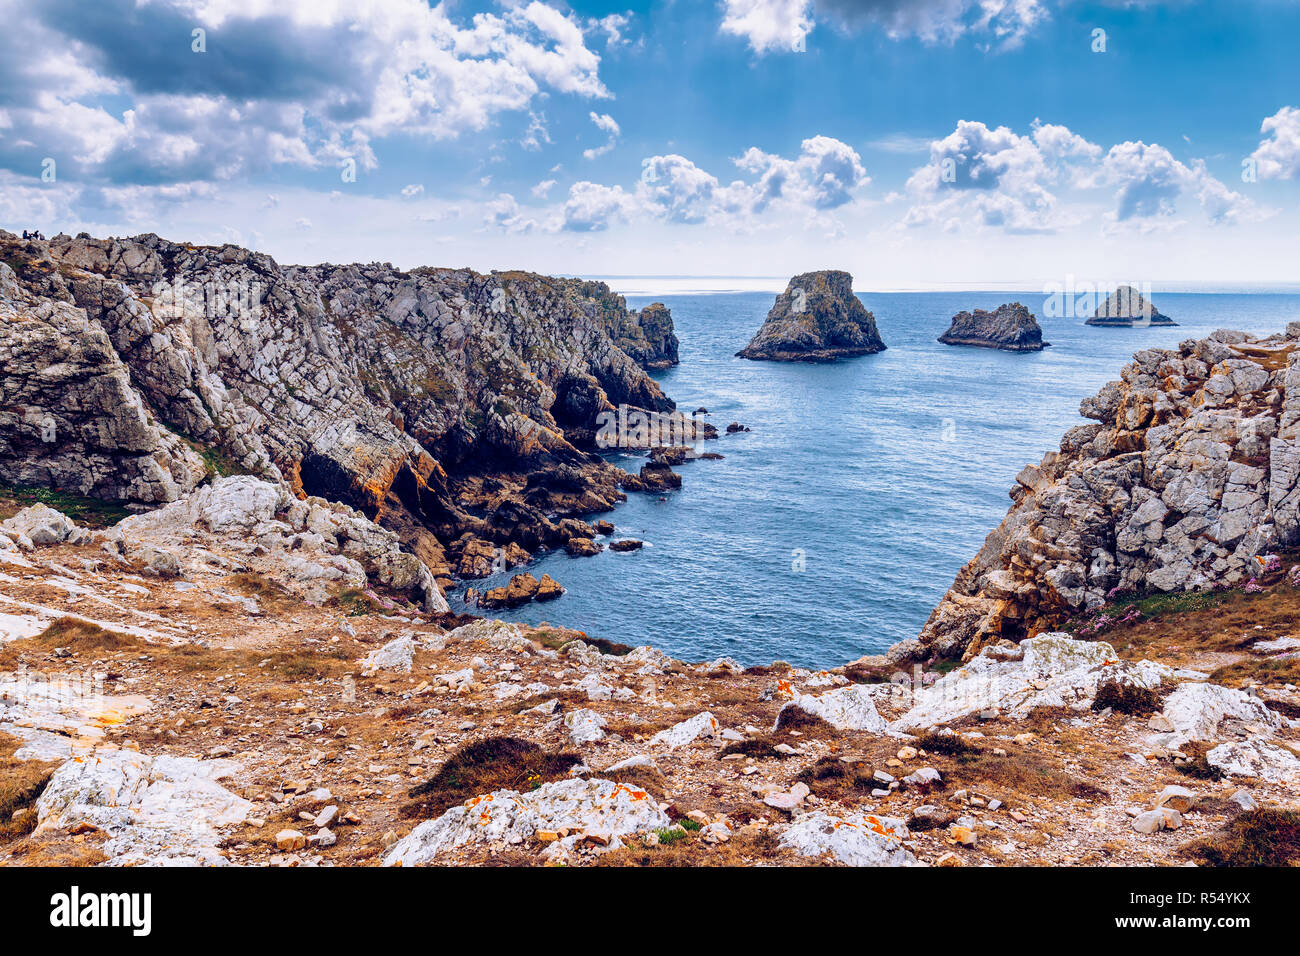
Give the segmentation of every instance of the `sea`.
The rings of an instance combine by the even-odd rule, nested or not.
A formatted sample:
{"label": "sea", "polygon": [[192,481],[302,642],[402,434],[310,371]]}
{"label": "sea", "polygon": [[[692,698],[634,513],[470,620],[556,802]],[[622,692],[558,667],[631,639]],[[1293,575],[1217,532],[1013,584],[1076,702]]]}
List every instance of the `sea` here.
{"label": "sea", "polygon": [[[568,590],[556,601],[491,614],[510,620],[556,623],[627,645],[650,644],[689,662],[727,656],[747,666],[781,660],[809,668],[833,667],[916,635],[935,605],[1006,513],[1015,474],[1057,447],[1064,431],[1083,422],[1078,403],[1118,375],[1136,349],[1169,348],[1224,327],[1269,335],[1300,319],[1300,291],[1143,290],[1178,327],[1091,328],[1072,297],[1020,290],[857,293],[876,320],[887,351],[828,364],[753,362],[734,357],[763,322],[783,282],[622,278],[607,279],[634,309],[659,300],[670,307],[680,345],[680,365],[653,375],[685,413],[704,407],[723,436],[700,446],[725,458],[681,464],[682,489],[662,494],[634,493],[606,517],[617,526],[613,537],[644,540],[641,551],[572,558],[561,551],[541,554],[526,570],[550,574]],[[1049,349],[1021,354],[938,343],[955,312],[1022,301],[1038,317]],[[636,454],[611,452],[609,458],[633,473],[644,463]],[[473,583],[479,589],[506,583],[507,573]],[[750,430],[727,436],[724,428],[734,420]]]}

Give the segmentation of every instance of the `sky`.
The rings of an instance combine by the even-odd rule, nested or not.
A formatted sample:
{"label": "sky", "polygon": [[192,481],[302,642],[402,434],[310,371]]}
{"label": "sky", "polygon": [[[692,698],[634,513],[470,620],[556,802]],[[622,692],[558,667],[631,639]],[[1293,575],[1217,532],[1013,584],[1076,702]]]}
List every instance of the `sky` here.
{"label": "sky", "polygon": [[587,275],[785,276],[822,267],[848,269],[860,290],[1091,283],[1271,283],[1300,281],[1300,0],[720,0],[445,2],[386,0],[0,0],[0,228],[122,236],[153,232],[180,241],[249,245],[286,263],[366,261]]}

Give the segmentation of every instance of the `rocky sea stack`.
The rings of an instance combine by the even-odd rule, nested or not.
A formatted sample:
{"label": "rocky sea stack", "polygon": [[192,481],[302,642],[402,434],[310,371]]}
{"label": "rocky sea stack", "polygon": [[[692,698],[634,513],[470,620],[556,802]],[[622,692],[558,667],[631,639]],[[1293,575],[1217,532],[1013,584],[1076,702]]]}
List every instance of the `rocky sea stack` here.
{"label": "rocky sea stack", "polygon": [[1001,305],[993,312],[977,309],[973,312],[965,311],[954,316],[950,328],[937,340],[944,344],[983,347],[1018,352],[1040,351],[1050,344],[1042,341],[1042,331],[1035,318],[1025,306],[1017,302]]}
{"label": "rocky sea stack", "polygon": [[745,348],[735,354],[739,357],[758,360],[822,362],[880,352],[886,348],[878,332],[873,315],[852,292],[852,275],[843,271],[819,271],[800,275],[791,279],[786,290],[778,296],[763,325]]}
{"label": "rocky sea stack", "polygon": [[508,553],[512,567],[538,548],[557,548],[596,532],[577,517],[607,510],[645,483],[595,454],[598,417],[622,407],[681,418],[679,432],[715,431],[681,415],[645,370],[676,362],[677,343],[668,309],[658,305],[634,312],[603,283],[518,272],[477,273],[466,269],[424,268],[404,271],[387,264],[281,266],[268,256],[235,246],[196,246],[144,235],[128,239],[56,238],[28,240],[0,230],[0,482],[49,488],[140,507],[171,502],[221,475],[249,474],[286,485],[293,493],[347,504],[396,534],[447,586],[453,575],[483,577]]}
{"label": "rocky sea stack", "polygon": [[1121,286],[1100,305],[1086,324],[1096,326],[1138,327],[1155,326],[1175,326],[1177,323],[1157,310],[1154,305],[1131,286]]}

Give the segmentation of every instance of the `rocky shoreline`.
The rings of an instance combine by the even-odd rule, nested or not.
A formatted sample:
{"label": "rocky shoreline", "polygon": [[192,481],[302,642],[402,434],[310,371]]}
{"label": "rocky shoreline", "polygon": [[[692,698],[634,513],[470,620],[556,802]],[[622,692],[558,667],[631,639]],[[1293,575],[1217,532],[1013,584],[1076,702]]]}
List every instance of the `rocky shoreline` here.
{"label": "rocky shoreline", "polygon": [[650,418],[660,429],[619,431],[617,441],[652,452],[661,431],[679,445],[716,437],[716,429],[698,417],[681,414],[646,372],[678,362],[671,315],[660,303],[633,312],[604,283],[520,273],[421,268],[405,273],[386,264],[298,267],[235,246],[197,247],[152,236],[102,240],[81,236],[29,241],[0,231],[0,479],[149,507],[177,499],[217,475],[249,474],[287,483],[294,493],[345,503],[391,530],[429,567],[442,588],[487,573],[492,565],[595,536],[584,517],[611,510],[630,491],[660,492],[681,482],[654,461],[637,476],[601,459],[601,416]]}
{"label": "rocky shoreline", "polygon": [[[1300,435],[1300,322],[1264,339],[1225,330],[1173,350],[1145,350],[1080,410],[1089,420],[1018,477],[1009,512],[912,641],[826,670],[679,659],[549,623],[531,627],[452,613],[442,591],[450,581],[521,569],[478,602],[501,608],[556,596],[563,584],[525,570],[537,548],[635,550],[607,520],[584,521],[630,490],[669,490],[692,451],[658,431],[673,408],[642,367],[677,358],[666,308],[631,312],[601,284],[520,274],[352,266],[284,267],[235,247],[196,249],[156,239],[0,240],[0,476],[49,489],[44,498],[87,518],[0,495],[0,865],[1125,865],[1300,861],[1300,689]],[[867,347],[846,272],[795,278],[760,336],[765,357]],[[651,458],[636,476],[605,465],[590,449],[633,426]],[[238,289],[253,276],[268,282],[244,303],[210,305],[178,277]],[[86,505],[112,489],[134,507],[125,519]],[[794,319],[799,280],[812,287],[811,319]]]}

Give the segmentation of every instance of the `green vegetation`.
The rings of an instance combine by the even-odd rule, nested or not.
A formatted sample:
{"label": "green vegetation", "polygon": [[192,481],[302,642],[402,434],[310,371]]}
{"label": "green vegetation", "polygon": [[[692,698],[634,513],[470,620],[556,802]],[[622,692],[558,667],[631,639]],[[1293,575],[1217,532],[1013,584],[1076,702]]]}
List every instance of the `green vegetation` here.
{"label": "green vegetation", "polygon": [[0,484],[0,519],[6,518],[35,503],[42,503],[61,512],[79,524],[91,528],[105,528],[113,525],[131,513],[121,502],[107,501],[53,489],[24,486],[15,486]]}

